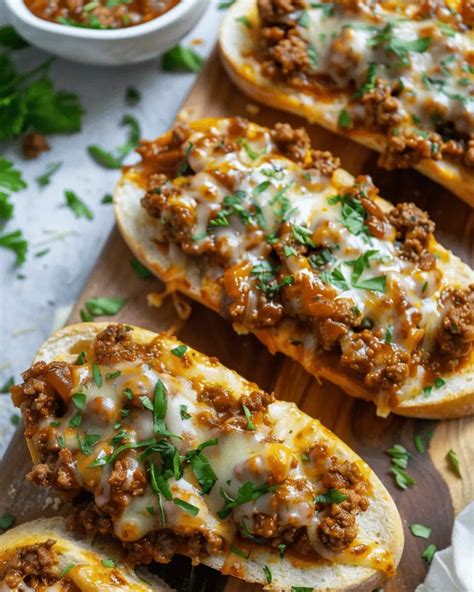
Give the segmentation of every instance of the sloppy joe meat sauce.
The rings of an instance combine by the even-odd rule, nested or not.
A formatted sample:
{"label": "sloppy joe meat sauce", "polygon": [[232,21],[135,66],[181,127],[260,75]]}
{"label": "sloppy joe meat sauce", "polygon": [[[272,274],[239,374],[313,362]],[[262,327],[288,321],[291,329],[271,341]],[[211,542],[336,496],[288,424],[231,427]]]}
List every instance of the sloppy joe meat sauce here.
{"label": "sloppy joe meat sauce", "polygon": [[178,4],[180,0],[120,0],[116,1],[106,0],[25,0],[25,4],[31,12],[41,19],[62,24],[102,29],[113,29],[134,26],[147,22],[156,18],[167,12]]}

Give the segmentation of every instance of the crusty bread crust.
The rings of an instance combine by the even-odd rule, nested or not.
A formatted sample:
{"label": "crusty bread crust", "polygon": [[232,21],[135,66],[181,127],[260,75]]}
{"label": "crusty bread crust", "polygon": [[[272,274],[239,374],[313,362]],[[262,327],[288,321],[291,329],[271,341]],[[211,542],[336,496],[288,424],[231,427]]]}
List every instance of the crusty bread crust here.
{"label": "crusty bread crust", "polygon": [[[373,150],[383,152],[387,139],[381,134],[365,130],[341,130],[338,125],[339,112],[346,105],[336,99],[331,102],[319,102],[317,97],[299,92],[288,85],[270,80],[262,75],[255,60],[248,57],[256,40],[255,30],[239,25],[236,19],[241,16],[247,16],[253,22],[258,22],[256,4],[256,0],[239,0],[229,9],[223,21],[219,37],[219,47],[223,65],[233,82],[245,93],[254,99],[276,109],[290,112],[305,118],[311,123],[316,123],[336,133],[344,135]],[[470,205],[474,207],[474,170],[454,161],[425,159],[412,166],[418,171],[444,186]]]}
{"label": "crusty bread crust", "polygon": [[[276,551],[259,548],[252,552],[250,559],[244,560],[232,554],[232,562],[227,555],[215,555],[203,560],[205,564],[228,574],[238,575],[248,582],[265,583],[263,568],[267,564],[272,571],[273,579],[272,583],[266,586],[264,590],[290,591],[295,584],[310,587],[316,592],[333,591],[368,591],[380,585],[386,580],[387,576],[383,571],[360,565],[356,565],[321,563],[313,567],[293,563],[290,559],[279,559]],[[387,550],[393,557],[394,566],[398,565],[403,550],[404,538],[401,520],[392,498],[376,475],[351,449],[328,430],[322,428],[317,420],[309,420],[318,423],[318,428],[334,445],[335,454],[349,460],[364,464],[364,472],[369,480],[372,493],[369,497],[369,507],[367,511],[359,515],[359,528],[367,533],[368,537],[381,541],[382,548]],[[101,331],[110,323],[81,323],[64,328],[52,335],[38,351],[35,360],[50,362],[56,360],[70,362],[76,359],[78,352],[82,349]],[[157,336],[153,332],[132,326],[134,341],[141,343],[148,343]],[[162,336],[170,348],[181,344],[174,337]],[[250,383],[232,371],[226,368],[226,372],[231,372],[243,386]],[[309,417],[299,411],[302,419],[308,421]],[[237,564],[239,568],[237,572],[232,566]]]}
{"label": "crusty bread crust", "polygon": [[[154,221],[141,206],[140,201],[145,189],[137,185],[133,169],[125,173],[115,189],[114,204],[117,222],[123,237],[137,258],[173,290],[178,290],[219,313],[222,288],[213,281],[213,269],[202,269],[192,257],[183,256],[180,265],[170,263],[167,253],[157,248]],[[444,376],[445,385],[432,391],[429,399],[424,397],[422,392],[411,398],[407,398],[391,411],[401,415],[433,419],[444,419],[468,416],[474,413],[474,351],[468,362],[454,374]],[[374,400],[361,381],[340,369],[324,366],[314,353],[292,346],[290,341],[299,339],[297,325],[291,318],[287,318],[275,328],[255,330],[254,334],[274,353],[281,352],[301,363],[309,373],[325,378],[339,385],[350,395],[368,400]],[[474,272],[457,257],[438,244],[436,250],[442,254],[437,263],[448,283],[458,287],[467,287],[474,282]],[[377,203],[385,212],[393,207],[388,201],[378,198]],[[197,121],[196,127],[212,126],[213,119]]]}
{"label": "crusty bread crust", "polygon": [[[91,592],[172,592],[171,588],[156,576],[148,572],[138,577],[133,570],[124,563],[118,546],[107,540],[96,541],[92,544],[83,537],[67,530],[63,518],[58,517],[40,519],[25,523],[10,530],[0,536],[0,562],[8,560],[16,550],[22,547],[42,543],[50,539],[56,541],[53,549],[58,560],[58,568],[60,572],[72,564],[76,569],[71,571],[68,577],[81,589]],[[120,574],[123,584],[119,586],[117,578],[110,579],[111,569],[103,565],[102,560],[113,560],[115,564],[114,570]]]}

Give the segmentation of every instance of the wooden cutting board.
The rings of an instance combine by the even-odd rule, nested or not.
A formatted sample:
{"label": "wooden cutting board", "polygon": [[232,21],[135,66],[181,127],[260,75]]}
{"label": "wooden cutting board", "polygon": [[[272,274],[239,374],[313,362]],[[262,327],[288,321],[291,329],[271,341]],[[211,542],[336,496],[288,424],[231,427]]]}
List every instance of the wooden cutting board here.
{"label": "wooden cutting board", "polygon": [[[101,253],[69,321],[76,322],[85,299],[96,296],[124,296],[128,298],[127,306],[113,319],[145,327],[154,331],[173,329],[183,341],[207,354],[219,357],[223,363],[283,399],[294,401],[306,412],[318,418],[357,451],[374,469],[393,496],[402,516],[405,528],[406,544],[398,575],[385,585],[386,592],[413,591],[424,578],[427,568],[420,555],[429,542],[441,549],[449,545],[453,516],[474,498],[474,474],[470,469],[474,455],[474,418],[437,422],[407,419],[395,416],[383,419],[377,417],[373,405],[347,396],[338,388],[324,381],[318,381],[305,372],[298,364],[280,355],[273,356],[252,336],[236,336],[229,323],[194,302],[191,316],[186,322],[180,321],[169,298],[160,309],[147,305],[147,295],[164,289],[159,280],[140,280],[130,266],[131,254],[115,229]],[[428,212],[436,223],[438,239],[468,263],[473,264],[474,242],[474,211],[451,194],[414,171],[387,172],[376,168],[377,155],[360,146],[292,116],[263,107],[258,108],[236,89],[225,75],[215,51],[184,103],[180,117],[190,117],[242,115],[261,123],[271,125],[278,121],[287,121],[295,126],[306,126],[315,147],[330,150],[341,157],[343,166],[354,174],[367,173],[372,175],[383,196],[393,201],[413,201]],[[31,465],[20,427],[0,467],[0,515],[7,510],[13,514],[17,524],[40,516],[58,513],[61,509],[53,497],[29,485],[24,478]],[[179,589],[196,592],[247,592],[261,589],[232,578],[223,577],[203,567],[191,570],[188,560],[180,558],[170,566],[160,566],[157,571]],[[384,451],[396,443],[402,443],[413,455],[407,472],[416,479],[416,486],[404,491],[396,487],[389,471],[390,462]],[[463,471],[463,480],[459,479],[450,471],[445,457],[450,448],[457,452]],[[422,455],[415,450],[413,439],[416,434],[433,432],[428,452]],[[413,522],[433,527],[429,541],[414,537],[407,528]]]}

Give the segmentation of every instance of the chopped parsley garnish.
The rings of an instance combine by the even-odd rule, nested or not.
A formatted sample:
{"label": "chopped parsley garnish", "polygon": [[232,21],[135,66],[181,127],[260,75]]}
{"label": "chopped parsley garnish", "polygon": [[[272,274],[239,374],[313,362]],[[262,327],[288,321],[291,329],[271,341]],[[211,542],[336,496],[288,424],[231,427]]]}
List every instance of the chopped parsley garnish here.
{"label": "chopped parsley garnish", "polygon": [[12,527],[12,526],[14,522],[14,518],[12,514],[7,512],[0,515],[0,530],[4,530],[3,531],[7,530]]}
{"label": "chopped parsley garnish", "polygon": [[390,470],[393,474],[397,485],[402,489],[413,486],[416,482],[411,476],[407,474],[405,470],[412,455],[406,450],[406,448],[399,444],[396,444],[385,452],[391,457],[392,466]]}
{"label": "chopped parsley garnish", "polygon": [[171,353],[175,356],[181,358],[186,352],[188,348],[189,347],[183,344],[171,349]]}
{"label": "chopped parsley garnish", "polygon": [[385,343],[387,344],[391,344],[393,340],[393,326],[389,326],[386,328],[385,337]]}
{"label": "chopped parsley garnish", "polygon": [[197,449],[187,452],[184,458],[185,462],[189,462],[196,478],[201,488],[201,494],[205,494],[211,491],[217,479],[216,475],[206,456],[202,452],[203,449],[209,446],[214,446],[218,444],[218,438],[214,438],[200,444]]}
{"label": "chopped parsley garnish", "polygon": [[316,503],[332,504],[336,504],[341,503],[347,499],[347,496],[343,494],[338,490],[334,488],[330,488],[327,492],[323,494],[317,495],[315,499]]}
{"label": "chopped parsley garnish", "polygon": [[3,47],[14,50],[19,50],[24,48],[29,47],[29,43],[22,38],[13,27],[8,25],[0,26],[0,46]]}
{"label": "chopped parsley garnish", "polygon": [[306,10],[303,10],[299,19],[298,22],[299,25],[305,28],[308,28],[310,23],[310,19],[309,14]]}
{"label": "chopped parsley garnish", "polygon": [[72,563],[67,565],[61,571],[59,575],[60,575],[60,578],[62,578],[66,576],[75,566],[75,565],[76,564]]}
{"label": "chopped parsley garnish", "polygon": [[86,395],[85,393],[81,393],[77,392],[79,393],[74,393],[71,397],[71,399],[77,409],[82,410],[85,408],[86,402]]}
{"label": "chopped parsley garnish", "polygon": [[371,62],[368,67],[366,79],[364,83],[357,92],[356,92],[352,98],[359,98],[361,97],[370,91],[374,89],[375,85],[375,81],[377,73],[377,63]]}
{"label": "chopped parsley garnish", "polygon": [[432,530],[430,527],[425,526],[421,524],[415,524],[417,523],[410,525],[409,528],[412,534],[417,537],[421,538],[428,539],[431,534]]}
{"label": "chopped parsley garnish", "polygon": [[252,190],[252,194],[255,195],[259,195],[265,191],[270,185],[271,184],[270,181],[263,181]]}
{"label": "chopped parsley garnish", "polygon": [[114,568],[115,566],[115,561],[111,559],[105,559],[101,561],[103,562],[102,563],[105,567],[110,568]]}
{"label": "chopped parsley garnish", "polygon": [[424,551],[421,556],[423,559],[429,563],[431,563],[435,553],[436,553],[437,549],[436,545],[430,543]]}
{"label": "chopped parsley garnish", "polygon": [[251,22],[247,16],[243,15],[235,18],[236,22],[238,22],[244,26],[248,29],[252,29],[254,27],[253,26]]}
{"label": "chopped parsley garnish", "polygon": [[288,245],[284,245],[283,248],[284,255],[285,257],[296,256],[298,254],[294,247],[292,247]]}
{"label": "chopped parsley garnish", "polygon": [[311,254],[308,258],[309,263],[313,269],[317,269],[324,266],[334,260],[334,258],[330,250],[331,249],[324,248],[319,251]]}
{"label": "chopped parsley garnish", "polygon": [[247,423],[247,430],[251,431],[255,431],[256,428],[254,424],[252,419],[252,415],[250,411],[246,405],[242,405],[242,406]]}
{"label": "chopped parsley garnish", "polygon": [[112,204],[113,202],[113,196],[110,194],[106,194],[102,197],[101,202],[103,204]]}
{"label": "chopped parsley garnish", "polygon": [[185,404],[181,404],[180,407],[180,416],[182,420],[190,419],[192,417],[189,413]]}
{"label": "chopped parsley garnish", "polygon": [[119,370],[116,371],[105,374],[107,375],[105,376],[107,380],[112,380],[120,376],[121,375],[121,371]]}
{"label": "chopped parsley garnish", "polygon": [[314,8],[319,9],[323,11],[323,16],[326,17],[331,16],[334,12],[334,7],[333,5],[328,3],[314,2],[310,2],[311,9],[312,8]]}
{"label": "chopped parsley garnish", "polygon": [[353,122],[352,121],[351,115],[349,113],[346,109],[342,109],[339,113],[338,122],[338,126],[341,128],[346,129],[351,127]]}
{"label": "chopped parsley garnish", "polygon": [[94,297],[96,298],[91,298],[85,301],[85,307],[92,317],[101,316],[112,316],[116,314],[125,306],[127,299],[119,297]]}
{"label": "chopped parsley garnish", "polygon": [[80,413],[81,412],[76,412],[69,421],[68,425],[71,427],[76,428],[80,426],[82,421],[82,417]]}
{"label": "chopped parsley garnish", "polygon": [[76,193],[70,190],[65,190],[64,195],[66,200],[66,204],[72,211],[76,218],[80,218],[83,217],[91,221],[94,217],[94,214],[86,204],[78,197]]}
{"label": "chopped parsley garnish", "polygon": [[236,1],[237,0],[222,0],[222,1],[218,3],[218,9],[226,9],[232,6]]}
{"label": "chopped parsley garnish", "polygon": [[97,364],[93,364],[92,367],[93,380],[95,384],[98,388],[101,388],[103,384],[103,379],[99,368]]}
{"label": "chopped parsley garnish", "polygon": [[10,417],[10,421],[13,426],[18,426],[20,422],[20,416],[17,414],[12,414]]}
{"label": "chopped parsley garnish", "polygon": [[407,66],[410,64],[409,55],[410,52],[423,53],[428,50],[432,42],[432,38],[427,36],[418,38],[413,40],[406,40],[398,38],[394,33],[395,23],[388,23],[371,38],[367,43],[369,47],[383,47],[386,54],[393,54],[399,58],[400,63],[395,65]]}
{"label": "chopped parsley garnish", "polygon": [[277,280],[277,276],[278,268],[265,260],[251,268],[251,273],[256,276],[258,280],[257,287],[260,290],[270,297],[275,296],[282,287],[293,285],[294,281],[293,276],[285,276],[279,283]]}
{"label": "chopped parsley garnish", "polygon": [[80,434],[76,434],[80,450],[84,455],[88,456],[92,454],[92,450],[94,446],[100,439],[100,435],[94,434],[87,434],[82,440],[79,435]]}
{"label": "chopped parsley garnish", "polygon": [[121,168],[123,161],[127,155],[137,147],[139,142],[141,133],[139,124],[136,118],[129,114],[125,114],[121,121],[121,125],[129,127],[127,141],[111,152],[97,145],[92,145],[88,146],[88,152],[97,164],[110,169],[117,169]]}
{"label": "chopped parsley garnish", "polygon": [[279,555],[280,559],[283,559],[285,555],[287,545],[282,543],[278,545]]}
{"label": "chopped parsley garnish", "polygon": [[336,195],[328,198],[328,203],[332,205],[337,203],[341,203],[341,211],[342,223],[353,235],[367,234],[367,227],[365,223],[368,216],[367,212],[359,200],[346,193],[345,195]]}
{"label": "chopped parsley garnish", "polygon": [[39,187],[43,188],[49,185],[51,181],[52,176],[61,168],[63,162],[57,162],[55,163],[50,163],[48,164],[44,173],[40,175],[35,179]]}
{"label": "chopped parsley garnish", "polygon": [[318,55],[316,49],[313,44],[308,42],[307,47],[307,54],[311,64],[312,68],[315,69],[317,68],[319,61]]}
{"label": "chopped parsley garnish", "polygon": [[225,519],[231,514],[233,509],[238,506],[259,498],[260,497],[276,490],[280,485],[270,485],[266,484],[256,485],[249,481],[239,487],[237,497],[233,498],[221,488],[220,493],[224,500],[224,506],[217,513],[221,519]]}
{"label": "chopped parsley garnish", "polygon": [[154,407],[153,408],[153,404],[150,399],[150,398],[145,395],[138,397],[143,407],[144,408],[150,411],[153,411]]}
{"label": "chopped parsley garnish", "polygon": [[319,275],[323,282],[331,284],[343,291],[349,290],[349,285],[339,266],[329,272],[325,271],[320,271]]}
{"label": "chopped parsley garnish", "polygon": [[155,386],[152,410],[153,412],[153,428],[154,432],[163,436],[171,436],[178,437],[170,432],[169,432],[166,426],[165,419],[167,410],[166,389],[162,381],[159,378]]}
{"label": "chopped parsley garnish", "polygon": [[440,388],[446,384],[444,379],[438,377],[434,380],[434,384],[436,388]]}
{"label": "chopped parsley garnish", "polygon": [[174,504],[181,508],[185,511],[193,516],[196,516],[199,512],[199,508],[183,500],[174,497],[173,502]]}
{"label": "chopped parsley garnish", "polygon": [[308,246],[313,247],[315,246],[313,242],[311,237],[313,232],[308,228],[304,226],[300,226],[295,224],[291,224],[291,229],[294,236],[299,243]]}
{"label": "chopped parsley garnish", "polygon": [[187,48],[181,45],[177,45],[163,54],[161,61],[161,66],[163,70],[170,72],[177,72],[181,71],[188,72],[197,72],[202,68],[204,61],[202,57],[192,48]]}
{"label": "chopped parsley garnish", "polygon": [[462,479],[462,475],[459,460],[456,453],[453,449],[450,449],[447,454],[446,457],[447,460],[451,469],[455,474],[458,478]]}
{"label": "chopped parsley garnish", "polygon": [[313,592],[313,588],[311,587],[292,586],[291,591],[292,592]]}
{"label": "chopped parsley garnish", "polygon": [[432,432],[428,432],[425,434],[419,434],[414,437],[414,441],[415,447],[419,454],[424,454],[426,451],[426,445],[428,441],[432,438],[433,434]]}
{"label": "chopped parsley garnish", "polygon": [[152,277],[153,277],[153,275],[141,262],[136,259],[131,259],[130,263],[132,268],[137,276],[141,279],[148,279]]}
{"label": "chopped parsley garnish", "polygon": [[136,87],[132,86],[128,86],[125,93],[125,99],[126,103],[132,106],[133,106],[140,102],[141,98],[141,94],[140,92]]}
{"label": "chopped parsley garnish", "polygon": [[0,387],[0,393],[8,393],[11,387],[15,384],[14,378],[13,376],[6,380],[6,382],[2,385]]}
{"label": "chopped parsley garnish", "polygon": [[29,131],[45,134],[78,132],[81,128],[83,110],[76,94],[63,91],[57,91],[48,77],[48,71],[55,58],[50,58],[38,66],[27,72],[17,72],[14,62],[6,52],[0,55],[1,84],[0,89],[0,141],[7,140]]}
{"label": "chopped parsley garnish", "polygon": [[16,265],[19,266],[25,262],[28,249],[28,243],[25,239],[21,230],[17,230],[6,234],[0,235],[0,247],[5,248],[12,251],[16,256]]}
{"label": "chopped parsley garnish", "polygon": [[272,581],[272,573],[270,569],[267,565],[264,565],[263,570],[265,577],[267,583],[270,584]]}
{"label": "chopped parsley garnish", "polygon": [[442,34],[443,35],[447,37],[454,37],[456,33],[457,32],[455,28],[454,28],[448,24],[441,21],[437,21],[437,25],[439,29]]}
{"label": "chopped parsley garnish", "polygon": [[133,398],[133,391],[129,388],[128,387],[123,390],[124,397],[125,396],[127,399],[132,400]]}

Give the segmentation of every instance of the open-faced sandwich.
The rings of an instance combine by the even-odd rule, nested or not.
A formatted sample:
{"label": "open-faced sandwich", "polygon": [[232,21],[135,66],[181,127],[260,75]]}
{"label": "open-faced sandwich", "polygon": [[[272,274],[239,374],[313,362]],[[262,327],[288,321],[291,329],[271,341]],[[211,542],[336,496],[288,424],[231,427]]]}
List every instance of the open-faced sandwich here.
{"label": "open-faced sandwich", "polygon": [[29,449],[35,464],[28,478],[38,484],[51,487],[72,503],[71,526],[90,534],[111,534],[120,542],[129,564],[167,563],[174,554],[183,554],[243,580],[265,584],[270,591],[372,589],[395,571],[404,544],[400,518],[391,498],[373,471],[352,450],[316,420],[302,413],[294,404],[274,401],[274,397],[220,364],[215,358],[208,358],[171,337],[128,326],[89,323],[70,326],[53,335],[38,352],[34,365],[23,375],[24,383],[12,388],[13,401],[22,409]]}
{"label": "open-faced sandwich", "polygon": [[433,2],[413,0],[337,0],[322,2],[303,0],[237,0],[226,16],[220,33],[220,46],[224,64],[234,82],[250,96],[270,106],[295,113],[355,140],[382,153],[378,163],[389,169],[412,166],[448,188],[474,206],[474,12],[472,0],[441,0]]}
{"label": "open-faced sandwich", "polygon": [[131,567],[124,562],[125,555],[118,545],[104,540],[92,544],[83,537],[69,532],[62,518],[57,517],[29,522],[15,528],[0,536],[0,591],[5,592],[13,591],[24,592],[171,592],[170,588],[155,576],[148,572],[137,575]]}
{"label": "open-faced sandwich", "polygon": [[434,240],[434,224],[427,214],[410,202],[393,206],[381,198],[368,176],[352,177],[330,153],[312,149],[306,132],[281,123],[269,130],[238,118],[201,120],[186,126],[181,125],[154,141],[141,144],[142,162],[126,171],[114,194],[115,210],[121,232],[138,259],[165,282],[232,320],[238,331],[251,331],[273,352],[280,351],[301,362],[308,371],[337,383],[352,395],[374,401],[382,415],[392,411],[405,415],[436,418],[464,416],[474,411],[474,271]]}

